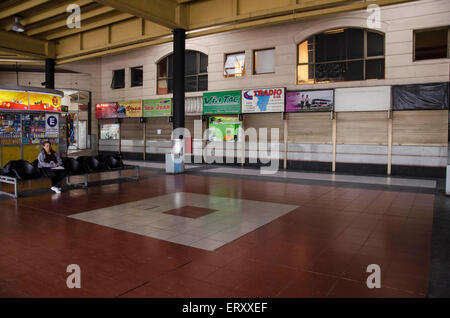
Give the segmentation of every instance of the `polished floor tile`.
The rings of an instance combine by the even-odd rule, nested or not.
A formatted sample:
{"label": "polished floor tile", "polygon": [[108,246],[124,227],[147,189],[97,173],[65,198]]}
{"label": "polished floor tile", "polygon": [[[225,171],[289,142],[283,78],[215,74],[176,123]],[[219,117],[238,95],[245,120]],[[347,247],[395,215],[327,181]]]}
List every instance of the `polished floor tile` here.
{"label": "polished floor tile", "polygon": [[297,208],[298,206],[258,201],[238,199],[191,193],[179,192],[152,198],[73,215],[69,217],[89,222],[159,239],[164,239],[171,242],[209,250],[213,250],[238,238],[264,225]]}
{"label": "polished floor tile", "polygon": [[273,174],[261,174],[260,169],[236,168],[224,168],[219,168],[210,169],[203,171],[206,173],[233,174],[239,175],[273,177],[293,179],[318,180],[355,183],[372,184],[384,185],[407,186],[411,187],[436,188],[436,181],[432,180],[414,179],[409,179],[394,177],[377,177],[359,176],[323,173],[293,172],[278,171]]}
{"label": "polished floor tile", "polygon": [[[261,180],[257,177],[234,178],[203,173],[178,175],[164,175],[158,170],[142,170],[144,177],[138,181],[97,185],[84,189],[68,189],[59,195],[47,192],[0,202],[0,297],[295,297],[425,297],[428,288],[434,195],[385,189],[372,190],[358,187],[354,179],[352,187],[329,186]],[[82,288],[78,290],[66,288],[67,269],[68,264],[77,264],[81,267]],[[366,287],[367,267],[372,263],[381,267],[381,289],[374,290]],[[24,183],[25,188],[31,190],[47,185],[47,183]],[[107,180],[112,174],[92,175],[92,181]],[[379,180],[367,179],[368,182],[388,182]],[[292,177],[308,176],[301,173]],[[176,215],[164,213],[171,210]]]}

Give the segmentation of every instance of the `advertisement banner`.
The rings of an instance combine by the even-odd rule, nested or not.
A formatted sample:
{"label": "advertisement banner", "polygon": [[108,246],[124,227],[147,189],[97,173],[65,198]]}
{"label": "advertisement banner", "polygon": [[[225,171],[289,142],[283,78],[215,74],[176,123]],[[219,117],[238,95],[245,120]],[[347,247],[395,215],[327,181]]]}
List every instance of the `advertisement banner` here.
{"label": "advertisement banner", "polygon": [[28,109],[28,92],[22,91],[4,90],[0,90],[0,109],[13,110],[24,110]]}
{"label": "advertisement banner", "polygon": [[106,118],[122,118],[126,117],[126,109],[122,106],[121,108],[118,103],[114,102],[111,103],[98,103],[94,106],[96,106],[96,117],[97,119]]}
{"label": "advertisement banner", "polygon": [[143,107],[143,117],[166,117],[171,116],[172,108],[172,101],[169,97],[164,99],[156,99],[144,100],[142,101]]}
{"label": "advertisement banner", "polygon": [[29,110],[48,111],[54,111],[61,112],[61,96],[52,94],[32,92],[29,92]]}
{"label": "advertisement banner", "polygon": [[280,112],[284,112],[285,100],[285,88],[271,88],[269,89],[258,89],[246,90],[242,91],[242,113],[261,113]]}
{"label": "advertisement banner", "polygon": [[133,101],[120,101],[118,102],[119,106],[119,108],[125,108],[126,116],[127,117],[142,117],[142,101],[140,100],[135,100]]}
{"label": "advertisement banner", "polygon": [[330,90],[321,90],[299,91],[290,91],[286,92],[286,112],[313,112],[332,111],[334,106],[334,93],[332,89]]}
{"label": "advertisement banner", "polygon": [[59,128],[58,119],[59,115],[55,114],[46,114],[45,117],[45,137],[50,138],[54,138],[58,137],[59,133]]}
{"label": "advertisement banner", "polygon": [[100,138],[103,140],[118,140],[120,137],[120,125],[118,124],[102,124],[104,125],[100,125]]}
{"label": "advertisement banner", "polygon": [[212,116],[209,118],[208,129],[209,134],[207,139],[210,141],[230,141],[241,141],[240,130],[242,123],[237,115],[235,116]]}
{"label": "advertisement banner", "polygon": [[237,114],[241,112],[241,90],[235,91],[227,91],[221,92],[203,93],[203,114]]}

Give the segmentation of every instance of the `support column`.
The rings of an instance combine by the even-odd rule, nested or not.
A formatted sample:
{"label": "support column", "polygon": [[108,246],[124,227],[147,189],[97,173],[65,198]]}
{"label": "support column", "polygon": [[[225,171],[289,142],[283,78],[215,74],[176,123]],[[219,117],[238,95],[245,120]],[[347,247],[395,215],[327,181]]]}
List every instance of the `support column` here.
{"label": "support column", "polygon": [[337,114],[334,112],[331,113],[332,117],[332,172],[336,172],[336,157],[337,137]]}
{"label": "support column", "polygon": [[54,59],[46,58],[45,61],[45,87],[50,89],[54,89],[55,87],[55,61]]}
{"label": "support column", "polygon": [[185,29],[174,29],[173,32],[173,75],[174,86],[173,97],[173,129],[185,127],[185,81],[184,77],[185,75]]}

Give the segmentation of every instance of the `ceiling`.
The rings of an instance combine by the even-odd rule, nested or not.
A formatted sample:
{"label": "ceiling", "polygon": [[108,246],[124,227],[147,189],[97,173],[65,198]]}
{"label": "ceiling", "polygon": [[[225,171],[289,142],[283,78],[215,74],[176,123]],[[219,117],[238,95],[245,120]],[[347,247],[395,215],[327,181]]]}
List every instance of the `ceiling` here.
{"label": "ceiling", "polygon": [[[172,41],[172,28],[183,28],[188,31],[187,38],[240,29],[265,26],[270,24],[281,23],[338,13],[364,9],[371,4],[387,5],[407,2],[413,0],[376,0],[372,1],[356,0],[227,0],[6,0],[0,3],[0,64],[17,63],[41,64],[44,58],[55,58],[58,64],[115,53],[140,47],[159,44]],[[71,13],[66,11],[70,4],[78,4],[81,12],[81,28],[68,28],[66,22]],[[16,15],[21,17],[20,21],[25,30],[22,34],[10,30]]]}

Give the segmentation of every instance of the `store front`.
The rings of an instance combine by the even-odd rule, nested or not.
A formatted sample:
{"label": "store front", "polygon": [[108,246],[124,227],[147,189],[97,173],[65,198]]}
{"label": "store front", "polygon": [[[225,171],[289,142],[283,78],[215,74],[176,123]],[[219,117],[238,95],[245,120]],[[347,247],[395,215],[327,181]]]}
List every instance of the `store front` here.
{"label": "store front", "polygon": [[66,123],[67,139],[66,141],[68,152],[72,153],[78,151],[90,148],[88,140],[88,109],[90,101],[90,91],[85,91],[73,89],[60,89],[64,93],[64,97],[62,100],[62,121]]}
{"label": "store front", "polygon": [[204,158],[206,162],[227,163],[237,163],[241,157],[241,133],[242,129],[241,110],[241,90],[236,91],[210,92],[203,94],[203,115],[206,119],[208,132],[205,148],[212,151],[206,151]]}
{"label": "store front", "polygon": [[61,98],[65,95],[60,91],[33,87],[11,86],[0,86],[0,163],[2,166],[12,160],[18,160],[22,159],[32,162],[36,159],[42,146],[43,141],[48,140],[52,143],[53,149],[63,155],[66,151],[65,144],[61,143],[61,137],[64,141],[66,130],[65,121],[61,120]]}
{"label": "store front", "polygon": [[120,152],[120,144],[121,134],[120,119],[126,117],[126,113],[124,108],[119,108],[119,103],[115,102],[106,102],[104,103],[98,103],[95,105],[96,109],[96,117],[98,121],[99,141],[98,148],[100,152],[112,153],[116,153]]}

